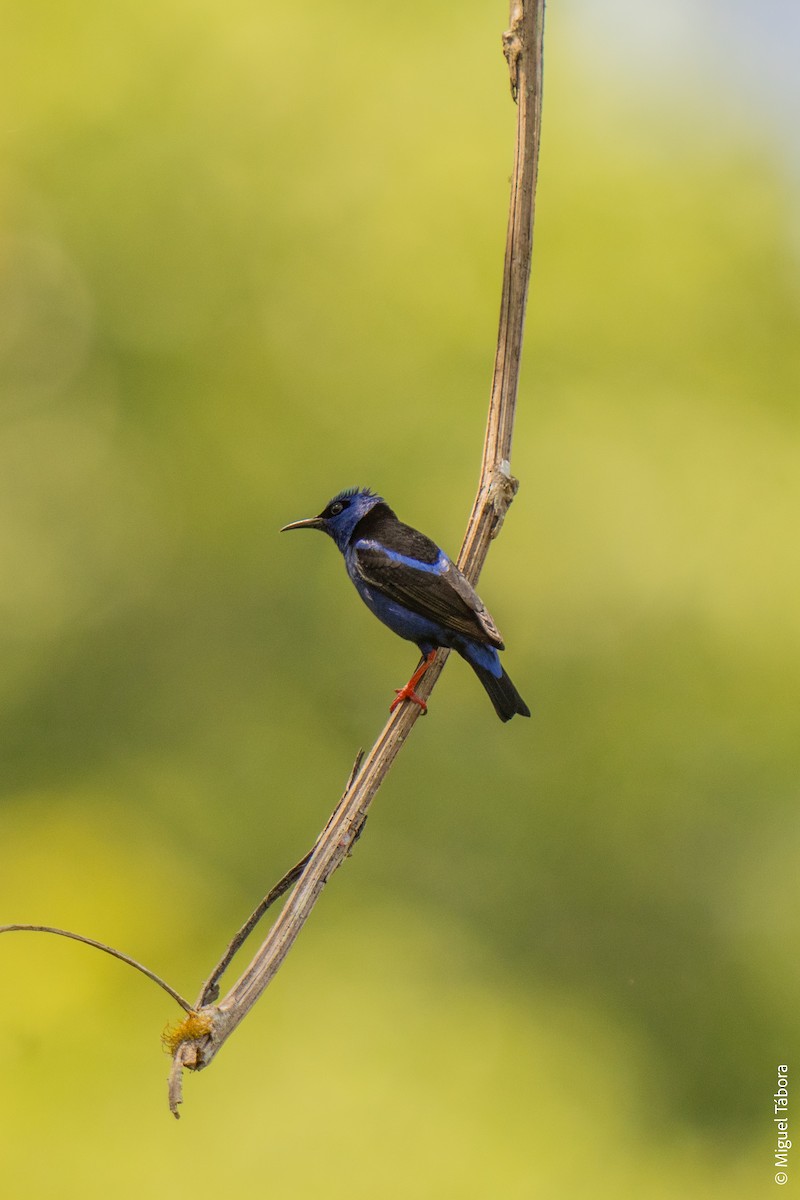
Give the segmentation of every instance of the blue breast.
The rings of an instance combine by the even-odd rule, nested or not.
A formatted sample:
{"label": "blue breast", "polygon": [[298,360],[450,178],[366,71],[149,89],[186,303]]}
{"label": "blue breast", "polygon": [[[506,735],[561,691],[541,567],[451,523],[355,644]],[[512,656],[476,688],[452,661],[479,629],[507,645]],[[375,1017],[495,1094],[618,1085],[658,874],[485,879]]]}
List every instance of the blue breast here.
{"label": "blue breast", "polygon": [[442,640],[446,632],[439,624],[410,610],[404,606],[390,599],[364,582],[358,575],[350,575],[364,601],[376,617],[401,637],[419,644],[426,642],[432,648],[449,643]]}

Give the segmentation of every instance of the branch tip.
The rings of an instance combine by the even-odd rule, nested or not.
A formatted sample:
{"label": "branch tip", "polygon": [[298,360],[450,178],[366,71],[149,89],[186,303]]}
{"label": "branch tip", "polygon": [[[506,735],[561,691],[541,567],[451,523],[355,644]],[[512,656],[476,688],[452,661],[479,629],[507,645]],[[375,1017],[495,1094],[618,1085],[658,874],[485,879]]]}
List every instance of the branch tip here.
{"label": "branch tip", "polygon": [[162,1044],[166,1052],[174,1055],[180,1046],[189,1042],[196,1042],[210,1034],[214,1023],[209,1013],[192,1011],[184,1019],[173,1026],[166,1026],[161,1037]]}

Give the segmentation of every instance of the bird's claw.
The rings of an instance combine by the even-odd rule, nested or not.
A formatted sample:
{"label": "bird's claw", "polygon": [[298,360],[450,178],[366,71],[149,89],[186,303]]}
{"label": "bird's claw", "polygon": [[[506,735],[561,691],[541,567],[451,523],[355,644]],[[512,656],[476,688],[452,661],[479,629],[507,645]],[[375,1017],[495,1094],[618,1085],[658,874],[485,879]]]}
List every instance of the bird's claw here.
{"label": "bird's claw", "polygon": [[427,703],[407,685],[400,689],[395,689],[396,699],[390,704],[390,713],[393,713],[398,706],[405,700],[410,700],[418,704],[421,710],[421,715],[427,715]]}

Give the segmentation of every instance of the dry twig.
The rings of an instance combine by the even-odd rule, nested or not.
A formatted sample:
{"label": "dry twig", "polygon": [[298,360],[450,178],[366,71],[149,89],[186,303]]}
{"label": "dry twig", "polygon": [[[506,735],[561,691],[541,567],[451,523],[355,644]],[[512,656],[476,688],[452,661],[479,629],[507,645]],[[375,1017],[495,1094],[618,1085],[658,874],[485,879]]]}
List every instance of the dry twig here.
{"label": "dry twig", "polygon": [[[361,766],[357,765],[336,810],[311,852],[273,890],[242,929],[202,990],[195,1013],[169,1034],[173,1058],[169,1087],[169,1104],[175,1116],[182,1099],[182,1070],[207,1067],[274,977],[316,903],[325,884],[352,850],[376,793],[421,712],[417,705],[405,704],[393,714]],[[541,115],[544,0],[512,0],[510,29],[503,35],[503,48],[509,65],[512,93],[519,107],[497,350],[479,486],[457,563],[474,584],[485,561],[491,539],[497,534],[518,486],[509,469],[530,265]],[[287,881],[295,883],[286,903],[251,963],[222,999],[215,1003],[221,973],[267,906]],[[440,650],[419,686],[420,695],[427,699],[446,661],[448,650]]]}

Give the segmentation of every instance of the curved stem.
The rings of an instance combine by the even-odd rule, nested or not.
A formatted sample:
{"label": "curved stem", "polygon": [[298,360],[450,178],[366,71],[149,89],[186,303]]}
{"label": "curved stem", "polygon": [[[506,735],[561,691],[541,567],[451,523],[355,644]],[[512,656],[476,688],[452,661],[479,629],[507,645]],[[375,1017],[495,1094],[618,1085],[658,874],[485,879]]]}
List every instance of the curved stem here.
{"label": "curved stem", "polygon": [[134,968],[161,987],[167,993],[189,1014],[194,1012],[191,1004],[159,976],[136,960],[116,949],[96,940],[77,933],[46,925],[23,924],[0,925],[0,934],[17,931],[48,933],[77,941],[104,952]]}

